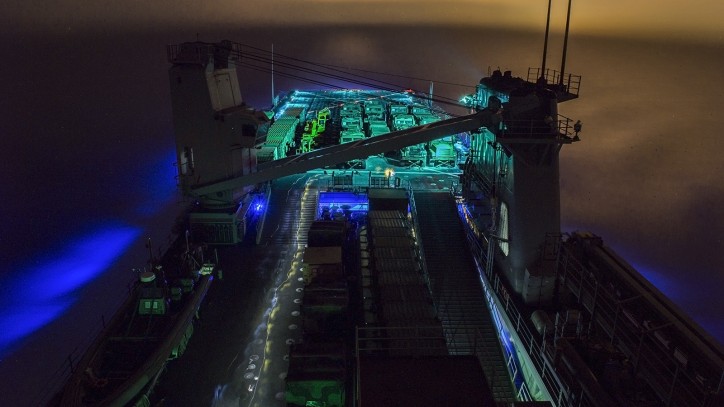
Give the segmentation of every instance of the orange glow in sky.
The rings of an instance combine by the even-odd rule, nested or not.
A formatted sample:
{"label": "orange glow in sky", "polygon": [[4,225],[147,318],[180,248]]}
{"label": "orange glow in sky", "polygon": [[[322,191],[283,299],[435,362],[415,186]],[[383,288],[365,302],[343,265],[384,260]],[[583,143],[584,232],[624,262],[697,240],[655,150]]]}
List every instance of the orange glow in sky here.
{"label": "orange glow in sky", "polygon": [[[63,0],[52,2],[32,0],[7,5],[0,21],[36,29],[69,30],[94,29],[123,26],[150,27],[161,25],[202,26],[207,27],[211,24],[244,26],[299,25],[375,25],[459,25],[539,30],[545,24],[546,0],[276,0],[170,0],[118,2],[103,1]],[[720,0],[664,0],[650,1],[612,0],[601,1],[573,0],[571,31],[579,34],[690,39],[724,42],[724,26],[721,22],[724,15],[724,3]],[[553,0],[552,25],[561,30],[565,19],[567,0]]]}

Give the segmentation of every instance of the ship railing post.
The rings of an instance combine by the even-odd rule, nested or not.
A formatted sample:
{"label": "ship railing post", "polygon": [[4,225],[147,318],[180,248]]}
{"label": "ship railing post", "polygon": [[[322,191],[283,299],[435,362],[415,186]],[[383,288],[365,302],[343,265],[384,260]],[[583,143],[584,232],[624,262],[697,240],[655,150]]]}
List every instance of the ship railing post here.
{"label": "ship railing post", "polygon": [[618,320],[618,317],[620,313],[621,305],[617,300],[616,304],[616,308],[614,316],[614,321],[612,326],[610,336],[611,336],[610,345],[614,345],[615,341],[615,337]]}
{"label": "ship railing post", "polygon": [[591,315],[589,323],[588,331],[587,335],[590,336],[593,328],[593,324],[597,316],[597,307],[598,293],[600,284],[599,284],[598,280],[595,280],[595,285],[591,309],[590,311]]}
{"label": "ship railing post", "polygon": [[665,401],[667,406],[671,406],[671,400],[673,396],[673,392],[674,392],[676,386],[676,382],[677,382],[680,369],[677,363],[675,370],[674,375],[669,393],[666,400]]}

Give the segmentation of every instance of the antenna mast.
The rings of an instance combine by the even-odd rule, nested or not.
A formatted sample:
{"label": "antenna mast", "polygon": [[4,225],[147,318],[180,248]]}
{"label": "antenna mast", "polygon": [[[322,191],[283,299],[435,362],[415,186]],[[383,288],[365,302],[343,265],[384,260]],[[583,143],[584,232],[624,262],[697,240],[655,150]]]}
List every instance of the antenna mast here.
{"label": "antenna mast", "polygon": [[567,45],[569,32],[569,28],[571,8],[571,4],[572,0],[568,0],[568,6],[566,22],[564,40],[562,56],[561,68],[560,77],[560,85],[563,86],[564,82],[564,76],[566,59]]}
{"label": "antenna mast", "polygon": [[550,24],[551,4],[552,0],[548,0],[548,6],[546,26],[544,42],[544,46],[542,63],[541,72],[541,78],[545,78],[546,61],[549,32]]}
{"label": "antenna mast", "polygon": [[272,107],[274,104],[275,93],[274,84],[274,46],[272,42],[271,47],[271,99]]}

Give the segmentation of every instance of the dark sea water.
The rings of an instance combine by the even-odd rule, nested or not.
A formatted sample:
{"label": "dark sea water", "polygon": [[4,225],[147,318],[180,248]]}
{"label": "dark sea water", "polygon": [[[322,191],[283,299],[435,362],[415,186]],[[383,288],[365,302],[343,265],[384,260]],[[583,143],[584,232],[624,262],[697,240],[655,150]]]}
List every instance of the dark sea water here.
{"label": "dark sea water", "polygon": [[[0,99],[0,168],[2,172],[0,300],[0,405],[36,405],[43,390],[54,390],[54,373],[73,350],[83,345],[124,296],[126,283],[135,277],[133,269],[143,267],[148,257],[147,238],[155,249],[167,242],[172,223],[181,208],[175,188],[174,147],[165,44],[196,40],[196,31],[158,27],[139,31],[70,33],[50,35],[9,33],[3,36]],[[561,105],[560,113],[583,122],[582,142],[565,148],[561,157],[562,215],[564,231],[581,229],[594,231],[718,340],[724,342],[724,307],[717,306],[724,283],[724,158],[722,101],[724,97],[724,48],[720,45],[633,41],[574,36],[570,41],[566,71],[582,75],[581,98]],[[445,27],[363,28],[320,27],[316,28],[235,29],[201,32],[200,40],[213,41],[226,38],[267,49],[308,60],[435,80],[435,95],[457,98],[467,93],[490,68],[511,69],[515,75],[526,76],[528,66],[539,66],[543,35]],[[263,108],[271,104],[270,75],[242,69],[242,92],[248,103]],[[427,91],[430,82],[392,78],[401,87]],[[559,66],[560,38],[553,37],[547,66]],[[289,90],[301,84],[277,77],[276,90]],[[442,83],[471,84],[467,88]]]}

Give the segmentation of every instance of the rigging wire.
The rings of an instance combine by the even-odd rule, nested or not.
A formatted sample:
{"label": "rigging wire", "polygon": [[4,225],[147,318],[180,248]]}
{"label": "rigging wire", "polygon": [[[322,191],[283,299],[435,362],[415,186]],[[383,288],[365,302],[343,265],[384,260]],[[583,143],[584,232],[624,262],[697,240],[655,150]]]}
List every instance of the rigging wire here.
{"label": "rigging wire", "polygon": [[[348,89],[348,87],[338,85],[309,78],[281,71],[275,70],[275,73],[281,76],[312,84],[334,89],[343,90]],[[248,69],[266,73],[270,73],[270,68],[263,66],[254,65],[247,62],[240,62],[238,65]],[[432,110],[450,117],[459,117],[460,115],[453,113],[436,109]],[[381,96],[376,94],[360,91],[359,94],[373,98],[383,98],[386,96]],[[393,90],[388,92],[395,94],[399,94],[403,92]]]}
{"label": "rigging wire", "polygon": [[415,80],[447,85],[468,88],[473,88],[474,86],[467,84],[461,84],[453,82],[444,81],[426,78],[421,78],[407,75],[395,74],[371,70],[361,69],[362,68],[345,67],[329,64],[320,64],[321,66],[335,68],[340,69],[344,71],[349,71],[351,70],[387,76],[397,77],[405,79]]}
{"label": "rigging wire", "polygon": [[[344,67],[338,65],[314,62],[289,56],[275,53],[275,55],[300,62],[307,63],[323,67],[329,69],[365,78],[370,78],[360,75],[348,72],[351,70],[382,75],[422,81],[439,83],[447,85],[463,87],[469,88],[474,87],[469,84],[463,84],[426,78],[415,77],[406,75],[396,74],[350,67]],[[270,51],[249,45],[248,44],[236,43],[238,45],[266,53],[271,53]]]}
{"label": "rigging wire", "polygon": [[[333,74],[316,69],[304,67],[289,63],[283,63],[288,67],[292,69],[299,69],[307,72],[338,79],[382,90],[395,91],[406,87],[398,84],[377,79],[362,75],[352,73],[330,65],[321,64],[310,61],[281,54],[274,53],[275,56],[295,61],[336,72],[338,72],[348,76],[344,76]],[[465,107],[455,99],[442,96],[436,96],[431,99],[439,103],[451,105],[458,107]],[[243,52],[239,51],[239,57],[243,59],[245,57],[249,58],[249,55],[253,55],[256,61],[271,63],[271,58],[252,52]],[[241,47],[246,47],[269,55],[271,52],[254,46],[238,43],[233,43]],[[373,84],[365,81],[370,81],[379,83],[394,87],[395,88],[389,88]],[[355,80],[349,77],[350,76],[360,78],[364,81]],[[406,77],[410,79],[422,80],[422,78]],[[425,94],[425,92],[413,89],[417,93]],[[392,76],[405,77],[401,75],[390,75]],[[442,82],[440,83],[453,84],[449,82]],[[278,59],[274,64],[279,64]],[[461,86],[466,85],[454,84]]]}
{"label": "rigging wire", "polygon": [[[315,69],[303,67],[298,65],[275,61],[275,74],[279,74],[283,72],[280,68],[286,68],[324,77],[343,81],[344,82],[363,86],[374,89],[397,93],[400,93],[401,86],[394,88],[377,85],[373,83],[351,78],[344,76],[325,72]],[[239,65],[246,66],[251,66],[250,64],[242,62],[246,59],[267,64],[270,60],[255,54],[244,53],[241,59],[242,63]],[[450,98],[438,97],[426,98],[440,104],[450,105],[456,107],[466,107],[455,100]],[[334,88],[344,89],[344,87],[306,78],[307,82],[311,80],[317,84]],[[255,70],[262,71],[268,73],[272,72],[270,67],[254,65]],[[286,71],[286,76],[291,78],[300,79],[304,77],[290,74]]]}
{"label": "rigging wire", "polygon": [[[340,89],[344,89],[344,87],[326,82],[321,81],[292,74],[287,72],[279,71],[275,69],[275,74],[280,76],[297,80],[304,82],[322,86],[332,88]],[[270,69],[268,68],[247,63],[243,62],[237,65],[242,66],[242,67],[265,73],[270,73]]]}
{"label": "rigging wire", "polygon": [[[278,75],[289,78],[330,88],[342,90],[348,89],[348,87],[337,85],[331,83],[313,79],[293,74],[288,72],[282,71],[277,67],[274,72]],[[370,84],[352,80],[348,80],[347,78],[340,78],[344,81],[348,83],[360,84],[379,90],[397,94],[403,93],[400,90],[380,87]],[[270,74],[271,70],[268,66],[260,66],[246,62],[242,62],[238,65],[246,68]],[[458,107],[466,107],[458,103],[454,103],[444,100],[438,100],[432,97],[432,101],[442,104],[449,104]],[[461,115],[445,111],[439,111],[435,109],[439,113],[443,113],[450,117],[458,117]],[[360,94],[372,97],[381,97],[378,95],[361,92]]]}
{"label": "rigging wire", "polygon": [[[325,77],[340,80],[345,82],[385,91],[396,92],[405,87],[392,84],[395,87],[381,86],[371,82],[352,78],[345,76],[330,73],[289,63],[281,63],[276,61],[277,68],[280,65],[287,68]],[[445,97],[433,97],[432,100],[441,103],[460,107],[462,106],[457,100]],[[270,60],[263,57],[257,56],[259,55],[246,53],[242,58],[251,59],[258,62],[268,63]],[[370,78],[369,80],[376,82],[385,83],[385,82]],[[425,93],[417,91],[419,93]]]}

